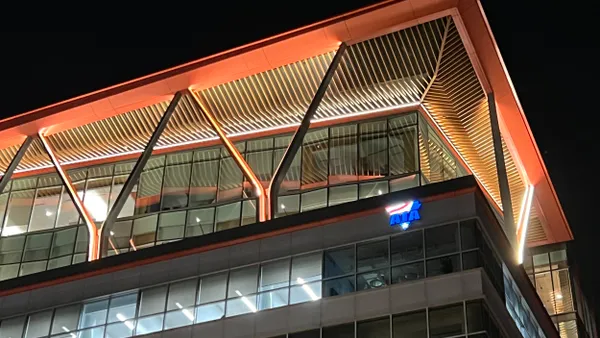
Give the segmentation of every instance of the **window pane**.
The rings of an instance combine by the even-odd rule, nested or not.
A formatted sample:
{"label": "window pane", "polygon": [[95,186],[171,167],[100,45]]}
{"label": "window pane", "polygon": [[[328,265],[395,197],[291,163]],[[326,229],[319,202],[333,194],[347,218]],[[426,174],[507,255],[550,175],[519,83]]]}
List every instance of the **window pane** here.
{"label": "window pane", "polygon": [[28,235],[25,246],[25,252],[23,256],[23,261],[25,262],[29,261],[44,260],[48,259],[50,252],[50,248],[52,240],[52,233],[43,233],[45,234]]}
{"label": "window pane", "polygon": [[294,304],[312,301],[315,301],[321,299],[322,291],[322,285],[321,281],[316,281],[311,283],[299,283],[299,285],[293,286],[290,289],[290,304]]}
{"label": "window pane", "polygon": [[126,295],[112,298],[110,301],[110,305],[108,315],[108,323],[117,322],[122,322],[126,320],[134,318],[136,313],[137,299],[137,293],[134,293]]}
{"label": "window pane", "polygon": [[[104,335],[104,326],[100,327],[97,327],[80,331],[78,334],[77,338],[92,338],[103,337]],[[69,333],[69,336],[64,338],[72,338],[72,337]]]}
{"label": "window pane", "polygon": [[83,310],[81,314],[80,322],[79,327],[81,329],[105,324],[106,320],[108,304],[108,300],[96,301],[98,302],[88,303],[83,305]]}
{"label": "window pane", "polygon": [[388,317],[380,319],[372,320],[357,323],[357,337],[364,338],[383,338],[390,337],[390,321]]}
{"label": "window pane", "polygon": [[25,240],[25,236],[16,236],[14,237],[8,237],[0,238],[0,264],[16,263],[20,262],[24,246]]}
{"label": "window pane", "polygon": [[293,333],[288,334],[288,338],[320,338],[320,329],[314,329],[316,330],[305,331],[301,332]]}
{"label": "window pane", "polygon": [[486,328],[488,320],[487,312],[483,305],[481,301],[475,301],[467,303],[466,307],[467,317],[467,325],[469,333],[474,332],[484,331]]}
{"label": "window pane", "polygon": [[289,288],[284,288],[275,290],[262,292],[258,296],[258,310],[262,310],[275,308],[284,306],[288,305],[288,296]]}
{"label": "window pane", "polygon": [[292,262],[291,281],[292,285],[297,284],[302,284],[314,281],[320,280],[322,272],[322,252],[300,256],[296,256],[292,258]]}
{"label": "window pane", "polygon": [[75,247],[75,252],[78,253],[87,253],[88,251],[88,239],[89,235],[88,230],[86,226],[79,226],[77,231],[77,235]]}
{"label": "window pane", "polygon": [[46,270],[47,263],[48,262],[44,260],[44,261],[33,262],[27,263],[22,263],[20,268],[19,275],[19,276],[23,276],[36,273],[41,272]]}
{"label": "window pane", "polygon": [[[301,179],[300,175],[301,165],[301,161],[302,151],[298,151],[295,155],[289,168],[280,186],[280,191],[283,192],[291,191],[300,189]],[[278,167],[285,153],[286,149],[278,149],[274,151],[274,170]]]}
{"label": "window pane", "polygon": [[133,230],[131,239],[137,248],[141,248],[155,245],[154,244],[156,232],[158,215],[154,215],[146,217],[138,218],[133,221]]}
{"label": "window pane", "polygon": [[169,288],[169,293],[167,306],[167,310],[180,310],[184,308],[192,307],[195,303],[196,295],[196,290],[198,283],[198,279],[191,279],[171,284]]}
{"label": "window pane", "polygon": [[190,325],[192,325],[194,321],[194,307],[186,308],[172,311],[165,314],[165,330]]}
{"label": "window pane", "polygon": [[383,268],[385,269],[376,270],[360,274],[357,275],[357,291],[365,290],[382,287],[390,284],[389,268]]}
{"label": "window pane", "polygon": [[427,229],[425,231],[426,255],[430,257],[456,252],[458,251],[458,224],[450,224],[444,226]]}
{"label": "window pane", "polygon": [[136,335],[140,335],[147,334],[159,331],[161,331],[163,322],[164,314],[161,314],[152,316],[138,319],[136,330]]}
{"label": "window pane", "polygon": [[345,277],[329,280],[323,282],[323,297],[330,297],[350,293],[355,291],[355,287],[354,276]]}
{"label": "window pane", "polygon": [[302,194],[301,201],[301,211],[304,212],[317,209],[323,208],[327,206],[327,189],[318,190],[309,192]]}
{"label": "window pane", "polygon": [[52,258],[73,254],[77,230],[77,228],[72,228],[64,230],[55,232],[52,241],[52,246],[50,256]]}
{"label": "window pane", "polygon": [[272,176],[273,158],[273,153],[270,149],[266,151],[264,151],[249,153],[245,156],[248,164],[256,175],[262,185],[266,188],[269,186],[270,180]]}
{"label": "window pane", "polygon": [[550,252],[550,260],[552,264],[552,269],[568,268],[567,254],[565,249],[557,251]]}
{"label": "window pane", "polygon": [[48,261],[48,265],[47,269],[49,270],[71,265],[72,258],[71,254],[67,256],[63,256],[59,258],[51,259]]}
{"label": "window pane", "polygon": [[188,203],[188,196],[190,180],[191,163],[177,165],[167,166],[165,172],[162,201],[162,210],[169,210],[186,207]]}
{"label": "window pane", "polygon": [[300,195],[290,195],[288,196],[282,196],[278,198],[278,205],[276,217],[281,217],[298,213],[300,206]]}
{"label": "window pane", "polygon": [[85,196],[83,201],[86,208],[90,213],[93,219],[98,222],[104,221],[106,219],[108,207],[110,191],[112,183],[112,178],[102,178],[100,179],[88,180]]}
{"label": "window pane", "polygon": [[344,186],[333,187],[329,189],[329,205],[332,206],[345,203],[351,202],[357,200],[357,185],[346,185]]}
{"label": "window pane", "polygon": [[166,285],[161,286],[145,290],[142,291],[140,305],[139,316],[143,316],[158,313],[165,311],[165,307],[167,287]]}
{"label": "window pane", "polygon": [[536,290],[544,306],[550,315],[556,314],[555,307],[555,297],[553,297],[554,292],[553,290],[551,274],[550,272],[545,272],[543,273],[539,273],[535,275],[535,284]]}
{"label": "window pane", "polygon": [[[361,123],[360,128],[359,167],[359,176],[361,180],[365,180],[387,176],[389,174],[388,169],[387,157],[388,153],[387,148],[387,121],[374,121],[376,122]],[[363,198],[361,190],[361,198]]]}
{"label": "window pane", "polygon": [[543,254],[534,255],[533,257],[534,271],[537,272],[549,271],[550,269],[550,264],[548,252]]}
{"label": "window pane", "polygon": [[[80,216],[69,194],[63,189],[60,204],[58,218],[56,226],[59,227],[79,224],[79,220]],[[74,183],[74,185],[78,190],[83,188],[83,182],[78,183],[80,184]]]}
{"label": "window pane", "polygon": [[414,114],[410,114],[389,120],[389,157],[390,175],[397,175],[417,171],[417,151],[416,130]]}
{"label": "window pane", "polygon": [[556,313],[564,313],[574,311],[571,287],[570,284],[570,278],[568,269],[563,269],[556,271],[552,271],[552,275],[554,290],[554,295],[556,307]]}
{"label": "window pane", "polygon": [[415,187],[419,185],[419,175],[416,174],[389,180],[390,187],[390,191],[392,192],[404,190],[409,189]]}
{"label": "window pane", "polygon": [[454,255],[450,256],[444,257],[428,260],[426,266],[427,270],[427,277],[431,277],[456,272],[461,270],[460,264],[460,260],[458,255]]}
{"label": "window pane", "polygon": [[388,244],[389,244],[388,240],[382,240],[382,241],[367,243],[362,243],[357,245],[357,271],[360,272],[368,271],[388,266],[389,264],[388,256],[389,256]]}
{"label": "window pane", "polygon": [[242,226],[250,224],[256,223],[257,213],[257,203],[259,203],[255,200],[247,200],[242,202],[243,207],[242,214],[241,224]]}
{"label": "window pane", "polygon": [[240,269],[231,271],[229,281],[228,298],[233,298],[255,293],[257,292],[258,274],[258,265]]}
{"label": "window pane", "polygon": [[391,238],[391,258],[393,264],[408,262],[421,259],[423,258],[423,232],[419,230],[419,231],[410,232],[397,236]]}
{"label": "window pane", "polygon": [[2,193],[4,194],[0,194],[0,227],[1,229],[3,224],[4,226],[4,218],[7,204],[8,200],[8,193]]}
{"label": "window pane", "polygon": [[226,316],[229,317],[249,313],[253,312],[257,312],[256,302],[257,302],[257,295],[247,295],[249,296],[244,296],[227,300],[226,311],[227,311]]}
{"label": "window pane", "polygon": [[461,239],[461,250],[467,250],[481,247],[482,240],[480,232],[477,225],[477,221],[473,219],[474,220],[470,220],[464,221],[460,223]]}
{"label": "window pane", "polygon": [[200,280],[198,296],[198,304],[202,304],[209,303],[215,301],[224,299],[226,291],[228,274],[226,273],[223,273],[214,275],[202,277]]}
{"label": "window pane", "polygon": [[54,228],[55,221],[56,221],[59,199],[61,192],[61,186],[56,187],[44,188],[37,190],[35,201],[33,208],[29,230],[30,232]]}
{"label": "window pane", "polygon": [[189,206],[202,206],[216,202],[217,192],[217,185],[219,169],[219,160],[213,160],[211,161],[205,161],[193,163],[192,168],[192,172],[190,192],[190,199]]}
{"label": "window pane", "polygon": [[212,233],[214,228],[214,216],[215,208],[207,208],[203,209],[192,210],[188,211],[186,231],[186,237],[190,237],[199,236],[207,234]]}
{"label": "window pane", "polygon": [[121,252],[128,252],[130,247],[130,242],[129,242],[132,237],[131,230],[132,232],[132,221],[119,221],[114,223],[112,227],[106,229],[104,235],[106,235],[108,243],[104,247],[109,249],[109,253],[113,246]]}
{"label": "window pane", "polygon": [[322,333],[322,338],[354,338],[354,322],[349,324],[345,324],[331,327],[327,327],[323,328]]}
{"label": "window pane", "polygon": [[[120,338],[131,337],[133,333],[134,324],[134,320],[129,320],[122,322],[117,322],[106,326],[106,338]],[[96,338],[94,336],[89,338]],[[97,337],[102,337],[101,335]]]}
{"label": "window pane", "polygon": [[55,334],[68,332],[77,330],[77,326],[79,319],[79,315],[81,307],[79,304],[75,305],[69,306],[56,309],[54,315],[51,334]]}
{"label": "window pane", "polygon": [[426,313],[427,312],[423,311],[416,312],[403,314],[393,316],[392,320],[393,332],[393,338],[427,338],[427,326]]}
{"label": "window pane", "polygon": [[13,235],[23,233],[27,231],[27,227],[29,223],[31,210],[32,209],[34,194],[35,190],[28,190],[26,191],[12,192],[10,196],[5,225],[3,231],[3,236]]}
{"label": "window pane", "polygon": [[[137,194],[137,183],[132,190],[132,192],[128,195],[125,203],[118,216],[118,218],[126,217],[134,215],[135,205],[135,197]],[[128,178],[129,174],[128,175],[114,176],[113,184],[110,196],[110,205],[109,209],[111,209],[115,202],[122,189],[124,184]]]}
{"label": "window pane", "polygon": [[214,320],[221,319],[224,315],[225,303],[223,300],[222,302],[212,303],[204,305],[198,306],[196,309],[196,323],[201,323]]}
{"label": "window pane", "polygon": [[[162,184],[163,173],[163,169],[161,161],[157,159],[151,159],[146,165],[140,177],[136,202],[135,214],[141,214],[155,212],[159,211],[160,207],[160,196]],[[160,158],[164,160],[164,156]]]}
{"label": "window pane", "polygon": [[0,280],[4,280],[13,278],[17,277],[19,269],[19,263],[16,264],[0,266]]}
{"label": "window pane", "polygon": [[329,184],[336,184],[356,181],[358,172],[357,167],[358,150],[357,143],[357,125],[345,125],[347,126],[331,127],[330,134]]}
{"label": "window pane", "polygon": [[425,277],[424,266],[424,262],[415,262],[417,263],[412,263],[404,265],[396,266],[392,268],[392,283],[394,284],[401,283],[409,281],[421,279]]}
{"label": "window pane", "polygon": [[303,141],[301,160],[302,164],[302,176],[301,185],[303,189],[308,189],[327,185],[328,163],[328,129],[321,129],[319,130],[311,131],[306,134]]}
{"label": "window pane", "polygon": [[452,336],[462,334],[465,332],[465,325],[464,321],[463,308],[462,304],[459,304],[435,309],[429,310],[429,318],[430,336],[431,338]]}
{"label": "window pane", "polygon": [[364,183],[360,184],[359,191],[359,199],[361,199],[373,197],[388,193],[388,181],[379,181],[381,182]]}
{"label": "window pane", "polygon": [[243,175],[236,163],[230,156],[221,160],[220,167],[219,189],[218,200],[223,201],[236,200],[242,198],[242,187]]}
{"label": "window pane", "polygon": [[157,239],[159,241],[176,239],[180,239],[184,237],[184,233],[186,212],[181,210],[180,212],[162,213],[159,218],[159,226],[158,230]]}
{"label": "window pane", "polygon": [[5,338],[13,337],[18,338],[22,336],[26,317],[22,316],[23,317],[19,317],[2,320],[0,323],[0,337]]}
{"label": "window pane", "polygon": [[52,316],[52,310],[50,310],[30,315],[29,318],[27,327],[24,338],[34,338],[46,336],[49,334],[50,327]]}
{"label": "window pane", "polygon": [[355,268],[355,262],[354,245],[328,250],[324,252],[324,278],[332,277],[346,274],[354,272]]}
{"label": "window pane", "polygon": [[262,291],[275,289],[288,286],[289,285],[290,267],[290,263],[289,259],[282,260],[264,264],[261,266],[260,283],[258,291]]}

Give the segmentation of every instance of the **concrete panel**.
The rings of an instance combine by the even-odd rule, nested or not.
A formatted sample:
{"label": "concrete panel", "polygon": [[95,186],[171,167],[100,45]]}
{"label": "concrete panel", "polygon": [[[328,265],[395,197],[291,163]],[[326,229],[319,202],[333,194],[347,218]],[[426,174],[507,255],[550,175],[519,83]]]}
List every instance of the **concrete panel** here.
{"label": "concrete panel", "polygon": [[319,328],[321,324],[321,301],[316,301],[314,302],[309,302],[301,304],[295,305],[289,307],[289,311],[288,324],[290,332],[298,332],[316,328]]}
{"label": "concrete panel", "polygon": [[288,330],[289,307],[283,307],[275,309],[259,312],[255,314],[256,319],[255,322],[255,335],[258,337],[271,337],[276,336],[282,334],[288,333],[289,329]]}
{"label": "concrete panel", "polygon": [[186,326],[184,327],[162,331],[161,338],[190,338],[192,335],[192,326]]}
{"label": "concrete panel", "polygon": [[321,300],[321,322],[323,326],[328,326],[350,322],[354,320],[355,316],[355,299],[354,295],[348,295],[347,297],[341,296],[339,297],[325,298]]}
{"label": "concrete panel", "polygon": [[425,280],[426,291],[426,295],[428,302],[428,306],[437,306],[450,303],[457,302],[462,300],[462,283],[461,274],[459,273],[430,278]]}
{"label": "concrete panel", "polygon": [[249,315],[243,315],[226,319],[224,321],[224,338],[249,338],[254,337],[254,332],[256,315],[251,314]]}
{"label": "concrete panel", "polygon": [[198,258],[197,262],[198,266],[197,272],[199,275],[223,270],[229,268],[229,247],[219,249],[210,251],[197,254]]}
{"label": "concrete panel", "polygon": [[214,338],[222,338],[224,333],[224,325],[225,321],[223,320],[214,321],[195,325],[194,325],[192,329],[192,338],[203,338],[207,337]]}
{"label": "concrete panel", "polygon": [[236,267],[249,264],[259,262],[260,241],[252,241],[229,247],[229,263],[230,267]]}
{"label": "concrete panel", "polygon": [[427,304],[425,285],[423,281],[416,281],[404,284],[400,284],[392,286],[390,292],[390,308],[392,313],[401,313],[425,308]]}
{"label": "concrete panel", "polygon": [[356,320],[360,320],[378,317],[389,314],[390,312],[390,288],[382,288],[380,289],[357,293],[355,297],[355,313]]}
{"label": "concrete panel", "polygon": [[291,253],[294,254],[321,249],[323,248],[323,231],[324,227],[316,227],[314,228],[298,231],[292,233],[291,246]]}
{"label": "concrete panel", "polygon": [[287,234],[281,235],[260,240],[260,247],[259,258],[261,261],[266,260],[287,256],[291,254],[291,245],[292,237],[291,232]]}
{"label": "concrete panel", "polygon": [[5,317],[13,316],[28,311],[28,306],[30,298],[30,292],[24,292],[20,293],[3,297],[1,305],[2,307],[0,312],[0,316]]}

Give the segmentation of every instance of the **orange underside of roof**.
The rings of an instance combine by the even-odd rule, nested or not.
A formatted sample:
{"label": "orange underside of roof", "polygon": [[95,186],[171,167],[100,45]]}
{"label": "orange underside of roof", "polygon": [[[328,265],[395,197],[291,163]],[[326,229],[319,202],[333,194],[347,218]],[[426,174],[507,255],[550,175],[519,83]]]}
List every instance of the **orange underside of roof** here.
{"label": "orange underside of roof", "polygon": [[402,1],[387,1],[308,26],[150,75],[0,121],[0,149],[20,144],[26,135],[36,135],[42,128],[49,135],[168,100],[175,92],[189,88],[196,90],[208,88],[289,64],[304,59],[336,50],[341,42],[354,43],[429,21],[444,16],[453,16],[480,82],[486,92],[494,92],[502,136],[525,182],[535,186],[535,206],[539,217],[545,222],[549,242],[559,242],[572,239],[572,235],[542,159],[480,4],[477,0],[406,0]]}

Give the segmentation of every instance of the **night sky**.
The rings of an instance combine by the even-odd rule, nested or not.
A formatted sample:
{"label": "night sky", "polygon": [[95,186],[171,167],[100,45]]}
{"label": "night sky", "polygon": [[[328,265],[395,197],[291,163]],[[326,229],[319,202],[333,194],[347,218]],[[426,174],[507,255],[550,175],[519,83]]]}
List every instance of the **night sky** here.
{"label": "night sky", "polygon": [[[598,179],[592,170],[597,164],[595,125],[598,99],[598,71],[599,48],[597,32],[598,11],[577,2],[577,8],[570,9],[563,3],[555,8],[550,2],[482,0],[489,20],[535,137],[576,238],[577,248],[576,256],[581,265],[586,293],[600,301],[600,292],[595,287],[600,284],[600,274],[592,272],[597,267],[598,249],[593,248],[600,234],[595,217],[594,192],[599,189]],[[214,16],[193,23],[197,33],[176,31],[158,21],[141,22],[141,26],[157,24],[163,29],[155,32],[145,31],[130,32],[116,31],[73,33],[0,33],[3,50],[0,78],[3,83],[1,118],[7,117],[125,81],[263,38],[373,3],[366,1],[305,2],[284,15],[275,15],[276,9],[267,10],[257,4],[236,14],[225,8],[213,12]]]}

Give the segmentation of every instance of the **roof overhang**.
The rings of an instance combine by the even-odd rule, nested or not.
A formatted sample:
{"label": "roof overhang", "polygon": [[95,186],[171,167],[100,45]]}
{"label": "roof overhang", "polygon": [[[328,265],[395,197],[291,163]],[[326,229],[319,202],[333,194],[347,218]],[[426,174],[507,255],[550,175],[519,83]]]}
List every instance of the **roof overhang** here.
{"label": "roof overhang", "polygon": [[334,51],[341,42],[354,43],[446,16],[452,16],[481,85],[487,93],[494,92],[502,134],[523,182],[535,186],[534,204],[539,217],[543,219],[548,242],[559,242],[572,239],[572,235],[536,144],[480,3],[476,0],[407,0],[403,1],[387,1],[308,26],[141,78],[0,121],[0,149],[17,145],[28,135],[36,135],[40,129],[46,129],[48,135],[57,133],[167,100],[177,91],[189,88],[200,90],[259,73],[318,55]]}

